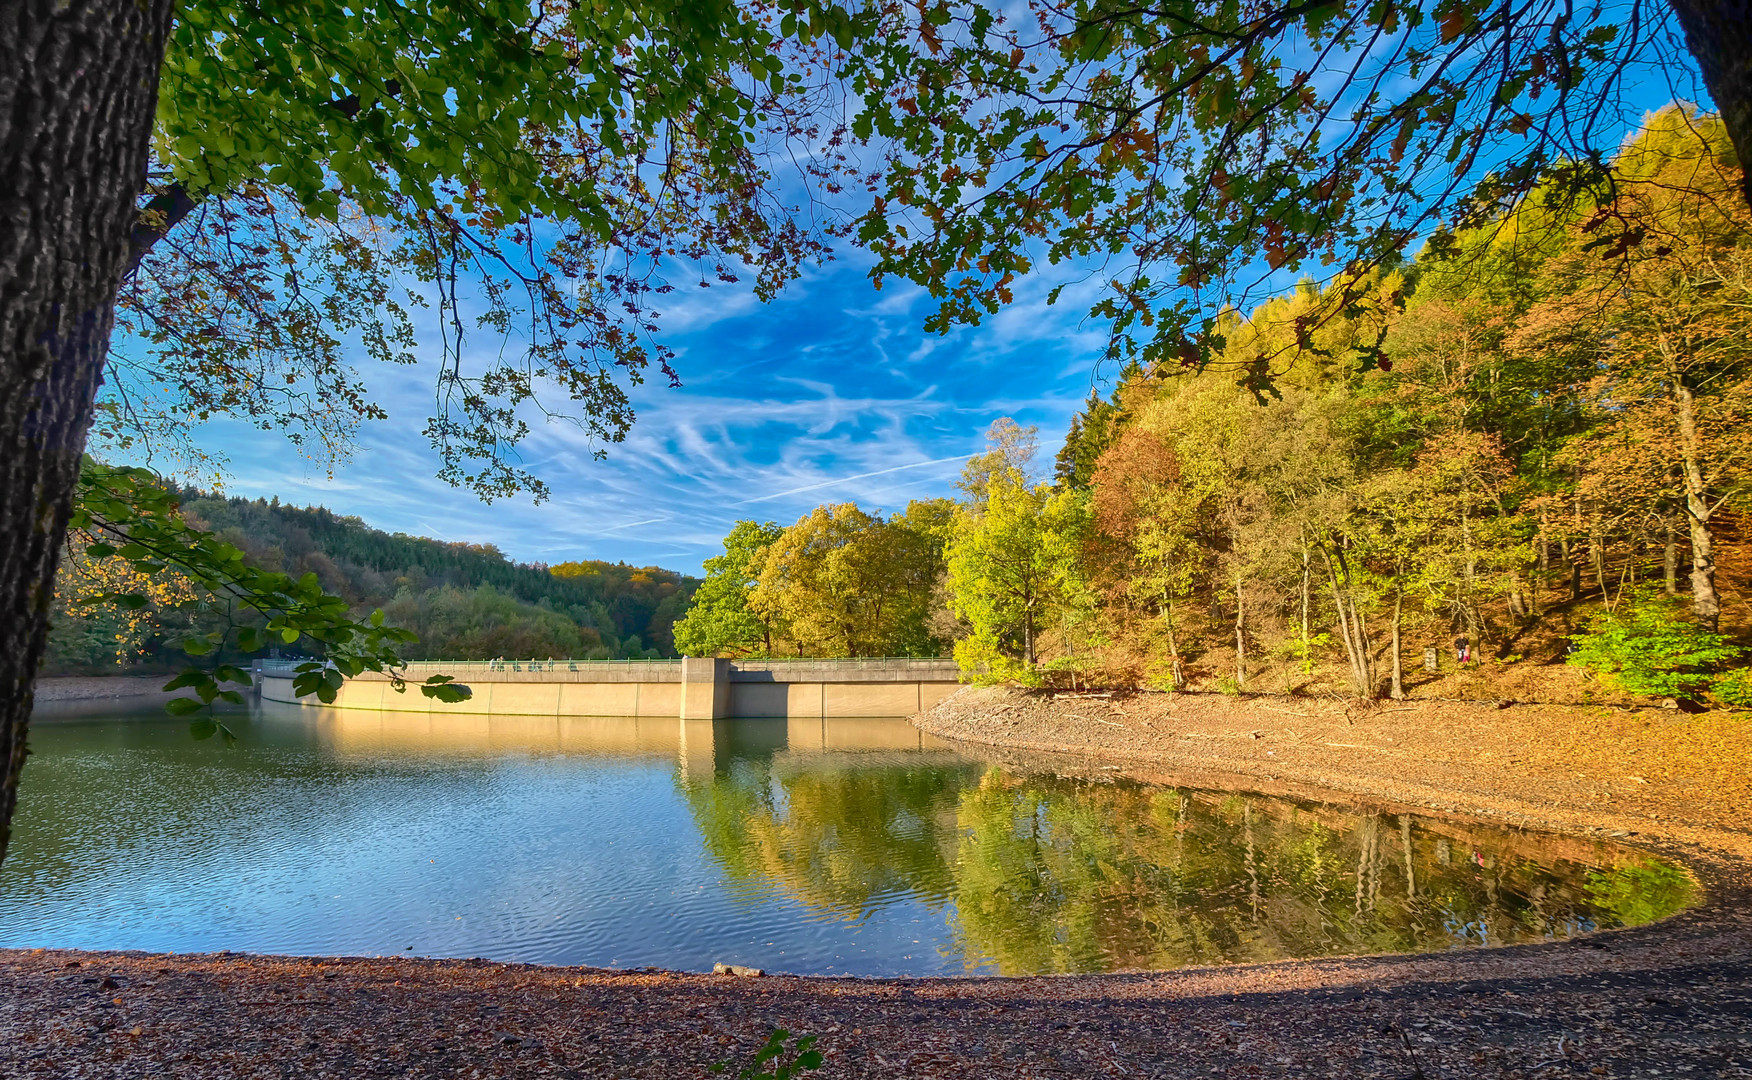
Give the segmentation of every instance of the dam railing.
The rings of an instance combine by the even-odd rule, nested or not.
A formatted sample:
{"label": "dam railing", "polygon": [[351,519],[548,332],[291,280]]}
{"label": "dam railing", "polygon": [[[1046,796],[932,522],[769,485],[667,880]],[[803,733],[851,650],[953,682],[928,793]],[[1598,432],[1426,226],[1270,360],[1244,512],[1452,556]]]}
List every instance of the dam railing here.
{"label": "dam railing", "polygon": [[[397,673],[410,682],[420,682],[433,675],[448,674],[460,682],[682,682],[684,658],[666,659],[580,660],[568,659],[489,660],[467,661],[433,660],[407,662]],[[719,661],[729,681],[743,682],[844,681],[890,681],[898,677],[953,681],[958,670],[954,659],[942,657],[871,657],[867,658],[798,658]],[[290,678],[311,659],[289,660],[257,660],[257,676],[269,678]],[[388,680],[386,673],[366,672],[356,678],[364,680]]]}
{"label": "dam railing", "polygon": [[[438,713],[449,712],[516,715],[677,716],[684,720],[742,717],[813,717],[904,716],[918,713],[954,691],[961,674],[954,661],[938,657],[746,659],[694,658],[663,660],[558,660],[415,661],[396,671],[412,685],[445,674],[470,691],[467,701],[441,704],[412,691],[392,693],[389,674],[370,672],[346,680],[333,701],[333,707]],[[318,704],[315,695],[294,696],[293,680],[298,668],[312,660],[258,660],[257,679],[264,700]]]}

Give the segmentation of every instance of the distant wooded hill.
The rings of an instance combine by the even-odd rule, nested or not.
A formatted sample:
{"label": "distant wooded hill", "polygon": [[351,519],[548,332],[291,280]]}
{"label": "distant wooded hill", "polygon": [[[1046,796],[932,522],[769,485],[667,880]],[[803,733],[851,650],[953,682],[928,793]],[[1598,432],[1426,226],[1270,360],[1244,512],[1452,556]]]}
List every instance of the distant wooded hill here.
{"label": "distant wooded hill", "polygon": [[[686,609],[697,580],[669,570],[593,560],[548,565],[515,563],[492,545],[454,543],[373,529],[359,518],[339,515],[320,507],[296,507],[273,500],[226,498],[195,490],[181,491],[184,518],[244,550],[258,565],[297,576],[314,572],[327,590],[345,598],[360,614],[382,607],[389,622],[415,631],[421,640],[403,651],[409,659],[481,659],[503,657],[628,658],[674,656],[673,623]],[[51,673],[113,668],[120,652],[129,663],[181,662],[171,640],[208,616],[168,610],[120,649],[106,612],[76,613],[62,610],[52,634],[49,661]]]}

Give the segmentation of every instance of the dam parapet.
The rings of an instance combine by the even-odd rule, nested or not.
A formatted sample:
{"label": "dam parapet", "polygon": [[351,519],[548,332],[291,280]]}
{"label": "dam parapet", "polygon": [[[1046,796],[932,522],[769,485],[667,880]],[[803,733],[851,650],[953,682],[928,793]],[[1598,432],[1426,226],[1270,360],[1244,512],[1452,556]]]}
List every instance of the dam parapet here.
{"label": "dam parapet", "polygon": [[[387,675],[371,672],[346,680],[330,708],[404,712],[513,715],[666,717],[703,720],[742,717],[805,717],[812,718],[910,716],[930,708],[957,688],[960,673],[954,660],[935,658],[808,658],[777,660],[741,660],[690,657],[672,660],[538,660],[422,661],[407,663],[401,675],[410,685],[398,693]],[[297,696],[292,693],[294,672],[302,661],[264,660],[256,663],[257,684],[264,700],[322,707],[315,695]],[[427,698],[413,685],[440,673],[471,689],[470,699],[449,705]]]}

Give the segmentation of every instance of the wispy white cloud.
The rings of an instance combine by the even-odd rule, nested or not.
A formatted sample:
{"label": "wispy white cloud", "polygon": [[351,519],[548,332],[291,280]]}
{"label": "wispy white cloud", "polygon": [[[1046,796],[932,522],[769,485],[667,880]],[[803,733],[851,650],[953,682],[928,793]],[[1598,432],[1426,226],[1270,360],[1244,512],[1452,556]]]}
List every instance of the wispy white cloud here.
{"label": "wispy white cloud", "polygon": [[964,454],[913,463],[851,475],[743,500],[738,505],[747,505],[836,486],[864,479],[945,463],[967,461],[973,454]]}
{"label": "wispy white cloud", "polygon": [[546,562],[599,557],[697,572],[736,519],[756,507],[776,518],[795,519],[827,494],[873,506],[954,493],[955,466],[980,445],[984,429],[1001,414],[1040,425],[1048,452],[1088,390],[1102,336],[1078,325],[1082,300],[1042,310],[1034,292],[1018,293],[1030,311],[945,335],[925,334],[920,325],[930,298],[910,285],[892,283],[876,294],[857,265],[844,264],[808,273],[799,287],[764,306],[721,287],[673,300],[664,320],[684,384],[675,390],[654,379],[629,391],[639,418],[625,442],[599,447],[574,426],[533,415],[523,461],[552,487],[553,497],[539,506],[523,496],[486,505],[434,478],[437,463],[421,432],[433,400],[430,364],[369,373],[392,419],[365,427],[360,453],[331,479],[272,435],[240,425],[208,425],[214,446],[233,457],[233,493],[324,505],[389,530],[494,544],[516,559]]}

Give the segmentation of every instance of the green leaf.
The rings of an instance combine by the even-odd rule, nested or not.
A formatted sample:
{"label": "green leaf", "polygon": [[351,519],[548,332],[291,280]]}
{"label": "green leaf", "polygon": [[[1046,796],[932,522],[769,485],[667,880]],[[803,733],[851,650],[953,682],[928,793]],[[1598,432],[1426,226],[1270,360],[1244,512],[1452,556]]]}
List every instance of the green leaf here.
{"label": "green leaf", "polygon": [[209,717],[193,721],[190,726],[190,732],[193,737],[199,740],[203,740],[211,737],[219,731],[220,726],[216,720]]}
{"label": "green leaf", "polygon": [[253,684],[253,674],[249,671],[234,665],[222,664],[214,669],[212,677],[215,681],[239,684]]}
{"label": "green leaf", "polygon": [[435,684],[429,682],[421,687],[423,695],[441,702],[453,704],[472,699],[472,689],[465,685],[451,683]]}
{"label": "green leaf", "polygon": [[189,715],[204,707],[202,702],[193,698],[175,698],[165,703],[165,710],[173,715]]}

